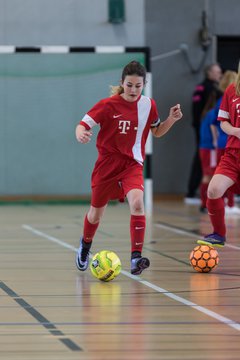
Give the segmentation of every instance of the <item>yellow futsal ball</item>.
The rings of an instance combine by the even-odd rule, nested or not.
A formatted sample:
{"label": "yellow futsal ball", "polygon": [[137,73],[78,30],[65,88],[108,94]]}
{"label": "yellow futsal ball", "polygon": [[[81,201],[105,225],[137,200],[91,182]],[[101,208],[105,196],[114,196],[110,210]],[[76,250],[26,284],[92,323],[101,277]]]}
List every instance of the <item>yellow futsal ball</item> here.
{"label": "yellow futsal ball", "polygon": [[117,276],[118,276],[121,270],[121,262],[117,254],[112,251],[108,250],[102,250],[94,255],[90,263],[90,269],[93,276],[102,281],[106,282],[112,280]]}

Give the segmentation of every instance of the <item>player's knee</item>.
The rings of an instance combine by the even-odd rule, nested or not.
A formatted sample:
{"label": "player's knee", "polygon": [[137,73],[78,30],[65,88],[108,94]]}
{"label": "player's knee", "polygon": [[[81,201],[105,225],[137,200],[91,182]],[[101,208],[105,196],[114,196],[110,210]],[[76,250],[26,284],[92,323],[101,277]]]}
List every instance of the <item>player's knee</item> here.
{"label": "player's knee", "polygon": [[144,212],[144,207],[143,200],[137,197],[132,201],[131,206],[132,213],[137,214],[143,214]]}
{"label": "player's knee", "polygon": [[216,199],[221,197],[222,196],[222,192],[220,186],[219,188],[218,184],[212,184],[210,183],[209,187],[208,185],[208,189],[207,194],[208,198],[212,199]]}
{"label": "player's knee", "polygon": [[88,219],[91,224],[95,224],[100,222],[101,219],[103,214],[95,211],[89,211],[88,215]]}

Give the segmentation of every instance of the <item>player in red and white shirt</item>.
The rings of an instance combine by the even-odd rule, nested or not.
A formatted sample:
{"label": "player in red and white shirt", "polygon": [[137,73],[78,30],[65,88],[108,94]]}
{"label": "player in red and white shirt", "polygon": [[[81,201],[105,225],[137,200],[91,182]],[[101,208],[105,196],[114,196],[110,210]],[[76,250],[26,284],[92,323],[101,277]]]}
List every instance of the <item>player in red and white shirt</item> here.
{"label": "player in red and white shirt", "polygon": [[133,61],[122,70],[121,86],[117,88],[116,94],[100,101],[85,115],[76,128],[76,139],[82,143],[88,143],[92,135],[92,128],[96,125],[100,126],[96,144],[98,151],[98,157],[93,170],[91,183],[92,189],[91,206],[85,217],[84,224],[83,236],[80,240],[80,246],[76,256],[76,264],[79,270],[83,271],[87,269],[89,260],[89,252],[93,238],[108,202],[115,199],[123,200],[125,196],[128,201],[131,215],[130,224],[131,246],[131,274],[139,274],[150,265],[149,259],[141,256],[144,241],[145,225],[145,220],[143,194],[144,187],[143,170],[143,164],[145,156],[145,146],[150,129],[155,137],[159,137],[165,134],[175,122],[181,119],[182,115],[179,103],[171,108],[168,118],[164,122],[160,122],[156,105],[154,100],[142,95],[142,91],[146,80],[146,70],[140,63]]}
{"label": "player in red and white shirt", "polygon": [[198,240],[198,244],[205,244],[218,247],[222,247],[225,245],[226,237],[226,229],[224,217],[224,204],[223,195],[229,188],[236,193],[240,193],[240,112],[240,65],[236,83],[229,85],[223,96],[218,115],[218,120],[222,122],[220,125],[222,129],[228,136],[225,152],[221,159],[211,180],[208,189],[208,195],[207,206],[210,219],[213,226],[213,233],[208,235],[202,240]]}

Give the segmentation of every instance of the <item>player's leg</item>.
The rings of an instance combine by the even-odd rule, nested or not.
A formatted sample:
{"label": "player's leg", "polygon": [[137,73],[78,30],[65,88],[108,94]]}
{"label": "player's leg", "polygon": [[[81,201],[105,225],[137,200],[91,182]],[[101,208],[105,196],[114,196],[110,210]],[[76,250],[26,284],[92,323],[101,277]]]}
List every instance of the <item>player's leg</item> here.
{"label": "player's leg", "polygon": [[200,211],[202,212],[206,212],[207,208],[206,204],[207,200],[207,194],[208,186],[213,175],[216,167],[217,161],[217,154],[216,150],[208,149],[200,149],[200,156],[202,168],[203,177],[200,186],[200,190],[201,204]]}
{"label": "player's leg", "polygon": [[92,243],[93,238],[96,232],[99,225],[99,223],[104,213],[105,209],[107,205],[103,206],[104,207],[97,208],[91,205],[89,210],[85,217],[84,222],[83,235],[80,239],[80,245],[78,250],[76,254],[76,265],[79,270],[84,271],[87,269],[89,261],[89,254]]}
{"label": "player's leg", "polygon": [[87,269],[89,262],[89,254],[92,243],[93,238],[97,230],[100,221],[103,215],[108,202],[109,196],[108,191],[108,187],[101,185],[92,187],[92,192],[91,205],[89,210],[85,217],[84,221],[83,234],[80,240],[80,245],[76,255],[76,265],[79,270],[84,271]]}
{"label": "player's leg", "polygon": [[223,247],[225,243],[226,239],[226,229],[224,215],[224,203],[223,196],[226,191],[229,187],[233,185],[234,181],[227,176],[220,174],[215,174],[209,184],[208,189],[208,195],[207,204],[208,212],[213,228],[213,233],[208,235],[202,240],[198,240],[198,244],[205,244],[219,247]]}
{"label": "player's leg", "polygon": [[131,217],[130,220],[130,227],[131,249],[131,273],[137,275],[141,274],[143,270],[149,267],[150,263],[149,259],[145,257],[142,257],[142,250],[144,242],[145,231],[146,225],[146,220],[144,210],[143,190],[138,189],[131,189],[127,194],[127,199],[129,204]]}
{"label": "player's leg", "polygon": [[199,153],[200,158],[201,162],[202,173],[202,177],[200,185],[200,197],[201,201],[200,212],[204,212],[203,213],[207,210],[206,206],[207,196],[207,191],[208,185],[210,181],[211,177],[209,176],[208,175],[207,168],[208,170],[209,161],[210,155],[209,157],[210,151],[210,149],[204,149],[200,148]]}
{"label": "player's leg", "polygon": [[76,264],[79,270],[83,271],[87,269],[89,261],[89,253],[92,243],[93,238],[96,232],[109,200],[122,198],[124,194],[122,189],[119,185],[118,181],[108,181],[92,187],[92,191],[91,206],[84,220],[84,224],[83,235],[80,240],[80,246],[76,256]]}
{"label": "player's leg", "polygon": [[227,202],[227,206],[231,208],[234,207],[235,204],[234,199],[234,193],[229,189],[227,190],[225,195],[226,195]]}
{"label": "player's leg", "polygon": [[200,195],[201,201],[200,212],[204,213],[205,211],[206,213],[207,205],[206,207],[207,197],[207,191],[209,183],[211,179],[212,178],[208,175],[204,175],[201,182],[200,187]]}

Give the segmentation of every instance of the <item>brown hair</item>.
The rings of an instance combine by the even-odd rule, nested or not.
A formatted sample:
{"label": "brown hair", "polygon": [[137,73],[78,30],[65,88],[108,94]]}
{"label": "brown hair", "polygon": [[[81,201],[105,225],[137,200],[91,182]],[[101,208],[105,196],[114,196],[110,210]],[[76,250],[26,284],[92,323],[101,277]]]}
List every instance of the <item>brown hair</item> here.
{"label": "brown hair", "polygon": [[[130,76],[135,75],[141,77],[143,77],[143,81],[145,85],[146,79],[146,70],[144,66],[142,65],[137,61],[132,61],[126,65],[123,69],[121,79],[122,83],[125,80],[126,76]],[[120,94],[122,94],[124,91],[122,86],[120,85],[118,86],[111,86],[111,95]]]}
{"label": "brown hair", "polygon": [[221,68],[219,64],[220,63],[215,62],[217,63],[208,64],[210,65],[205,66],[204,70],[204,74],[207,79],[209,75],[209,74],[213,68],[213,67],[217,66]]}

